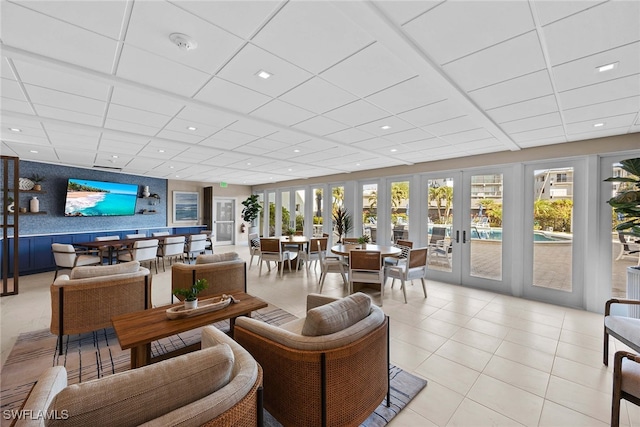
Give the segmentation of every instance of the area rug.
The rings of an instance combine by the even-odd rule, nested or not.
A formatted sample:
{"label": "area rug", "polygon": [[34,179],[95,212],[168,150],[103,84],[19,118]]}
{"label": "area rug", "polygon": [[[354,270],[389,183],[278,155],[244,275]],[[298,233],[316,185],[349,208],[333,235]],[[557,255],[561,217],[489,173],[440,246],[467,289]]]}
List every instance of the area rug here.
{"label": "area rug", "polygon": [[[60,356],[57,347],[57,337],[46,330],[37,331],[21,334],[18,338],[1,372],[0,411],[18,409],[41,373],[51,366],[66,366],[69,384],[84,382],[130,369],[130,350],[121,350],[113,328],[107,328],[90,333],[65,336],[63,342],[63,351]],[[426,385],[426,381],[410,374],[397,367],[390,365],[391,383],[391,405],[388,409],[384,401],[362,425],[367,427],[384,426]],[[152,343],[152,352],[154,357],[199,341],[200,337],[200,329],[196,329]],[[272,305],[253,313],[253,317],[271,324],[280,325],[296,318],[292,314]],[[265,425],[277,427],[279,423],[265,411]],[[229,330],[228,320],[213,325],[222,330]],[[0,426],[9,425],[10,421],[1,417]]]}

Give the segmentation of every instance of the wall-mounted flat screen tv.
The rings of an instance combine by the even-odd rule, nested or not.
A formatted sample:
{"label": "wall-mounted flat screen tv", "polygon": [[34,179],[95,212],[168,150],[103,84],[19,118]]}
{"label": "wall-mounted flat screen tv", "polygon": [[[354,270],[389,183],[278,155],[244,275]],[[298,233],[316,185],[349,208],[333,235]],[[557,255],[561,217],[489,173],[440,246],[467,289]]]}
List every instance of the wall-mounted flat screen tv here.
{"label": "wall-mounted flat screen tv", "polygon": [[65,205],[65,216],[85,217],[94,216],[112,216],[135,215],[136,203],[138,192],[138,186],[134,184],[108,182],[70,178],[68,181]]}

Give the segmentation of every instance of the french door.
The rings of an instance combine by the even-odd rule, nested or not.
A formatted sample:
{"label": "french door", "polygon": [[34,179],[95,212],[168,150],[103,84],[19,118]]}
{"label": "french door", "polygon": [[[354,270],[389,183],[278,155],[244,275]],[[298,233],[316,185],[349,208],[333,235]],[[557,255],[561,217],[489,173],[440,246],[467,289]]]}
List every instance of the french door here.
{"label": "french door", "polygon": [[234,245],[235,229],[235,200],[231,199],[216,199],[215,204],[215,217],[214,221],[215,225],[215,240],[217,245]]}
{"label": "french door", "polygon": [[570,306],[580,307],[584,305],[583,298],[584,268],[580,268],[585,258],[585,219],[587,210],[584,184],[586,176],[584,161],[566,160],[525,165],[524,189],[525,223],[522,238],[524,249],[524,297]]}
{"label": "french door", "polygon": [[454,171],[428,175],[424,178],[422,186],[427,195],[426,220],[423,224],[422,236],[426,236],[426,244],[429,249],[428,267],[431,278],[457,284],[463,284],[505,293],[511,270],[504,267],[510,263],[509,254],[512,248],[512,223],[507,215],[511,215],[509,207],[510,201],[505,192],[510,185],[511,170],[501,168],[493,168],[468,171]]}

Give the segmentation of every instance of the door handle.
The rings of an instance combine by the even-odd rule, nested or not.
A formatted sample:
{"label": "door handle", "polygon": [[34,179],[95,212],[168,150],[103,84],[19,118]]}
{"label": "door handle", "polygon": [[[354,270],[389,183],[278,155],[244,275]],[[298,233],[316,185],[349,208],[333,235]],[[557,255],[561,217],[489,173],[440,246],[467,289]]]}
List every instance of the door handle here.
{"label": "door handle", "polygon": [[456,230],[456,239],[455,237],[456,243],[459,243],[459,230]]}
{"label": "door handle", "polygon": [[466,243],[466,230],[463,230],[463,244]]}

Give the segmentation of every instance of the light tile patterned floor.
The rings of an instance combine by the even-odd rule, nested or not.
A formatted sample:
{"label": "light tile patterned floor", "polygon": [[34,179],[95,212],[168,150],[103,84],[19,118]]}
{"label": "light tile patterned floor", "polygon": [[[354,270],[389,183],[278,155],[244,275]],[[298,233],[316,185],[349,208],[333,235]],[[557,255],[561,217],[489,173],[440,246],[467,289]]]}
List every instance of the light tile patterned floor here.
{"label": "light tile patterned floor", "polygon": [[[497,425],[518,426],[600,426],[609,424],[611,397],[611,369],[603,366],[601,360],[602,315],[428,280],[428,298],[424,299],[419,283],[407,289],[408,304],[404,304],[399,284],[392,288],[387,284],[383,309],[391,318],[391,362],[429,380],[429,385],[392,421],[391,426],[482,426]],[[19,333],[48,327],[50,320],[49,285],[53,277],[53,272],[21,277],[20,295],[0,298],[2,360],[3,364]],[[248,291],[298,316],[304,316],[306,294],[317,291],[319,271],[286,273],[282,278],[264,268],[260,278],[255,261],[248,273]],[[170,298],[170,270],[153,276],[153,301],[155,305],[167,304]],[[622,424],[640,426],[640,408],[623,401]],[[322,293],[342,297],[345,291],[339,275],[329,275]],[[247,246],[216,247],[216,253],[236,250],[249,262]],[[612,339],[612,353],[625,347]],[[368,290],[378,304],[380,294]]]}

